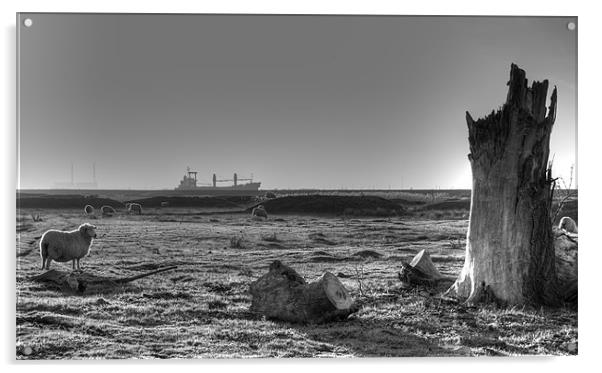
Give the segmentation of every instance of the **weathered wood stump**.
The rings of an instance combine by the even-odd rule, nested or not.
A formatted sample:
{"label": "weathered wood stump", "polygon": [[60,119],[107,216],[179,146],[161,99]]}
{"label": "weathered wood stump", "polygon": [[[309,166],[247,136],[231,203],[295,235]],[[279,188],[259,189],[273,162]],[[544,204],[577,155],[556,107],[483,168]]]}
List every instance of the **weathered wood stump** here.
{"label": "weathered wood stump", "polygon": [[404,288],[410,288],[417,285],[426,286],[435,286],[439,281],[446,280],[451,280],[451,278],[446,277],[441,274],[434,265],[431,258],[426,249],[423,249],[415,256],[409,264],[402,261],[402,266],[398,276]]}
{"label": "weathered wood stump", "polygon": [[398,277],[402,284],[402,287],[407,289],[411,288],[415,286],[426,286],[431,287],[436,285],[436,280],[424,273],[419,269],[413,267],[409,264],[405,262],[401,262],[401,271],[398,273]]}
{"label": "weathered wood stump", "polygon": [[317,281],[308,284],[294,269],[275,260],[269,267],[269,272],[261,277],[250,285],[250,292],[252,296],[251,311],[264,315],[268,318],[298,323],[321,323],[345,319],[352,313],[358,310],[348,292],[335,275],[327,272]]}
{"label": "weathered wood stump", "polygon": [[469,157],[472,173],[472,188],[471,207],[464,266],[456,282],[448,291],[448,295],[471,303],[478,302],[484,290],[504,304],[513,305],[538,304],[553,305],[558,303],[559,297],[556,274],[550,211],[553,180],[549,166],[550,139],[552,128],[556,118],[557,91],[554,87],[549,100],[550,106],[546,107],[548,96],[548,81],[528,83],[525,71],[512,63],[506,101],[501,108],[482,118],[475,120],[467,111],[466,118],[468,129],[470,151]]}
{"label": "weathered wood stump", "polygon": [[32,281],[44,283],[63,292],[68,293],[82,294],[87,293],[102,293],[112,291],[120,286],[136,280],[162,272],[177,268],[176,266],[172,266],[134,276],[121,278],[114,278],[102,276],[98,276],[90,273],[80,272],[64,272],[53,269],[30,278]]}
{"label": "weathered wood stump", "polygon": [[443,277],[434,265],[431,258],[426,249],[423,249],[414,257],[410,264],[414,268],[419,270],[436,280],[442,279]]}

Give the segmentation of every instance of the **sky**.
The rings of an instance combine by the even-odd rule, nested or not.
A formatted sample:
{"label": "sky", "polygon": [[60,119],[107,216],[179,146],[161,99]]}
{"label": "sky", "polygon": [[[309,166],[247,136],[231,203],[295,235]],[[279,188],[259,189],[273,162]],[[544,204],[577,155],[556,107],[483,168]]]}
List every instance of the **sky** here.
{"label": "sky", "polygon": [[[222,178],[253,176],[265,189],[306,188],[335,189],[394,189],[471,188],[466,110],[476,119],[500,107],[505,101],[511,62],[525,70],[529,81],[547,79],[558,88],[558,112],[550,143],[555,175],[568,179],[571,165],[576,165],[577,31],[566,28],[576,18],[477,17],[327,16],[60,14],[27,14],[19,15],[18,38],[18,135],[19,189],[52,188],[58,183],[70,181],[72,163],[76,182],[91,182],[94,163],[99,189],[151,189],[176,187],[188,167],[197,171],[200,183],[210,183],[213,172]],[[24,18],[32,19],[30,28],[23,25]]]}

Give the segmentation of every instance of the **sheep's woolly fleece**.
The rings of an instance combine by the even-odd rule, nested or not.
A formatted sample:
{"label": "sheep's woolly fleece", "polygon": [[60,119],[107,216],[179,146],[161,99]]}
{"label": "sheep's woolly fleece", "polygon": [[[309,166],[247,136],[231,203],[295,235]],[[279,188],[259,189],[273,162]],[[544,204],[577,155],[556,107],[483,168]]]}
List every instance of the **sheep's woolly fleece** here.
{"label": "sheep's woolly fleece", "polygon": [[78,229],[71,231],[49,230],[44,233],[40,241],[40,254],[42,258],[43,264],[47,258],[60,262],[65,262],[70,260],[79,259],[88,255],[94,237],[96,237],[96,227],[88,223],[83,223]]}

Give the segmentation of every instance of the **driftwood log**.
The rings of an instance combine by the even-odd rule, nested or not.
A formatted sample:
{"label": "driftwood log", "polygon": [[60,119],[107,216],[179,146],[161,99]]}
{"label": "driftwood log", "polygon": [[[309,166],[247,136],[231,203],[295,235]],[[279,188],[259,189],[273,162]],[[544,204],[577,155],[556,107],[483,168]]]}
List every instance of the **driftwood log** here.
{"label": "driftwood log", "polygon": [[398,276],[404,288],[410,288],[417,285],[426,286],[435,286],[439,281],[452,280],[452,278],[444,276],[440,273],[434,265],[431,258],[426,249],[423,249],[414,257],[410,263],[402,262],[402,266]]}
{"label": "driftwood log", "polygon": [[30,280],[43,283],[48,284],[64,292],[80,294],[89,293],[101,293],[111,291],[120,286],[139,279],[177,268],[177,266],[172,266],[133,276],[121,278],[114,278],[94,275],[89,273],[79,272],[64,272],[52,269],[41,274],[31,277]]}
{"label": "driftwood log", "polygon": [[352,313],[357,311],[358,309],[348,292],[336,276],[327,271],[319,280],[308,284],[295,270],[279,261],[274,261],[269,268],[269,272],[261,277],[250,285],[250,292],[252,296],[250,311],[264,315],[268,318],[298,323],[321,323],[345,319]]}

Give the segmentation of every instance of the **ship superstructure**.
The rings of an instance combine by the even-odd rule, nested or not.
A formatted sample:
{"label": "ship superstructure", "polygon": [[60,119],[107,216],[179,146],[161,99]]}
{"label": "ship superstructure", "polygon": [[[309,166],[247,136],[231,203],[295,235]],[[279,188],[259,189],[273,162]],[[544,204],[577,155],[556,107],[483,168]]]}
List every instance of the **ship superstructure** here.
{"label": "ship superstructure", "polygon": [[[190,167],[188,167],[186,173],[175,190],[204,190],[208,191],[213,190],[219,191],[220,190],[248,190],[257,191],[262,183],[258,182],[253,182],[253,178],[239,178],[235,172],[232,179],[218,179],[217,175],[213,173],[212,184],[206,185],[199,185],[197,177],[198,171],[190,171]],[[223,183],[226,182],[231,182],[234,184],[225,186],[218,185],[218,183]],[[241,181],[249,181],[243,184],[238,183]]]}

